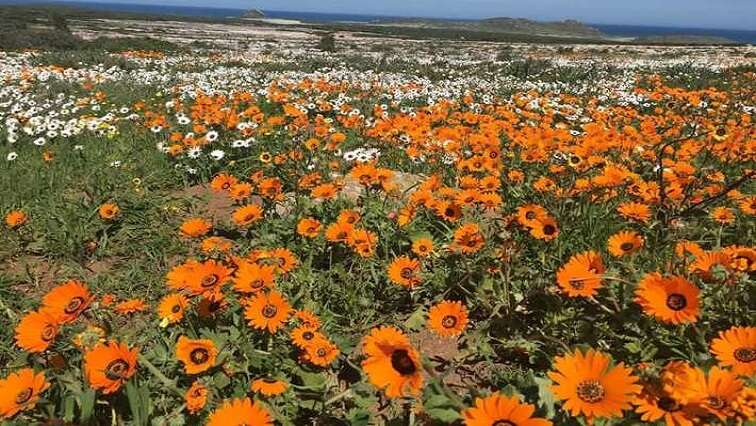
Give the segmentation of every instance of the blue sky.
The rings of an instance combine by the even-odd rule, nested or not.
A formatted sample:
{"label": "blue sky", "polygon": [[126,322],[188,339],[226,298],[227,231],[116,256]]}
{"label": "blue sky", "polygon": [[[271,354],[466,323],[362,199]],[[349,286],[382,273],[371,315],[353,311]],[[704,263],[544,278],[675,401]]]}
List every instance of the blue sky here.
{"label": "blue sky", "polygon": [[210,7],[253,8],[288,11],[377,14],[381,15],[402,16],[477,18],[499,16],[519,17],[542,20],[558,20],[570,18],[592,23],[646,25],[756,30],[756,0],[212,0],[90,0],[99,2],[161,4]]}

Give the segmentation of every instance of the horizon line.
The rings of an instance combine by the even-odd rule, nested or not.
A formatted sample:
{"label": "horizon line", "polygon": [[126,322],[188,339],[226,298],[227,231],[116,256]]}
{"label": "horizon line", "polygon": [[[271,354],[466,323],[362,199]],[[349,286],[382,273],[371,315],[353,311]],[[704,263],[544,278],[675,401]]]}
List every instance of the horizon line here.
{"label": "horizon line", "polygon": [[368,17],[416,19],[455,20],[474,21],[497,18],[525,19],[540,22],[562,22],[570,20],[579,22],[588,25],[621,26],[651,28],[665,28],[691,30],[707,30],[736,31],[750,33],[756,33],[756,29],[689,26],[681,26],[677,24],[653,25],[625,23],[591,22],[585,21],[575,18],[564,18],[560,20],[546,20],[513,16],[494,15],[485,17],[473,18],[409,15],[396,15],[376,13],[342,12],[314,11],[310,10],[272,9],[252,7],[246,8],[223,6],[202,6],[156,3],[135,3],[127,1],[107,2],[100,2],[96,0],[0,0],[0,5],[29,5],[34,3],[43,4],[60,4],[73,3],[103,5],[109,5],[173,7],[196,9],[208,9],[241,11],[258,10],[265,12],[304,13],[326,15],[348,15]]}

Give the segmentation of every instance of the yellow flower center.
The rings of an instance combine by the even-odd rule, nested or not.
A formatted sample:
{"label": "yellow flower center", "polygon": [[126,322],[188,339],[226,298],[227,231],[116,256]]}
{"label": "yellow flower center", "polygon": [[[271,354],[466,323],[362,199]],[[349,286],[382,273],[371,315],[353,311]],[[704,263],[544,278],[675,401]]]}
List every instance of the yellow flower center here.
{"label": "yellow flower center", "polygon": [[603,400],[605,396],[605,390],[602,384],[597,380],[585,380],[578,384],[577,389],[577,396],[583,401],[587,403],[597,403]]}

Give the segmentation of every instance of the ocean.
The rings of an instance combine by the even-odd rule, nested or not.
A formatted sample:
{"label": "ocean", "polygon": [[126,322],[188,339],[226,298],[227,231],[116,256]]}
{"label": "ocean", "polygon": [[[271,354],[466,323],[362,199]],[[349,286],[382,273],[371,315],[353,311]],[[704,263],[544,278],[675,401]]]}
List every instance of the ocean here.
{"label": "ocean", "polygon": [[[15,4],[52,3],[83,8],[142,13],[187,16],[203,16],[216,18],[241,16],[246,10],[238,9],[165,5],[130,4],[126,3],[70,2],[62,2],[39,0],[0,0],[0,4]],[[718,36],[742,43],[756,44],[756,31],[717,29],[685,28],[629,25],[618,25],[586,23],[610,36],[634,37],[660,35],[687,35]],[[315,22],[369,22],[382,19],[401,18],[392,16],[332,13],[295,12],[288,11],[263,10],[267,18],[288,19]]]}

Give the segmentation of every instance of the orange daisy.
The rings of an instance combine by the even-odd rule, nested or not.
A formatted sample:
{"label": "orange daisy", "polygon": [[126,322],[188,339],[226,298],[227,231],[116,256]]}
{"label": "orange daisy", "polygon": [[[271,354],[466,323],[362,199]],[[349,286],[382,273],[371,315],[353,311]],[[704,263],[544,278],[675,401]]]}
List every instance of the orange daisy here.
{"label": "orange daisy", "polygon": [[267,410],[257,402],[253,402],[248,398],[225,400],[222,405],[210,414],[207,421],[207,426],[242,426],[246,425],[265,426],[273,426],[273,419]]}
{"label": "orange daisy", "polygon": [[176,345],[176,358],[183,363],[187,374],[199,374],[213,367],[215,364],[218,353],[217,349],[212,341],[208,339],[190,339],[184,336],[180,336]]}
{"label": "orange daisy", "polygon": [[392,398],[419,394],[423,384],[422,367],[419,353],[411,344],[408,338],[399,330],[393,327],[387,326],[373,329],[363,342],[363,352],[367,357],[362,363],[362,367],[367,374],[370,382],[375,386],[385,391],[387,397]]}
{"label": "orange daisy", "polygon": [[388,269],[388,275],[390,280],[394,283],[408,288],[412,288],[420,283],[422,279],[419,274],[420,266],[419,262],[406,256],[400,256],[393,260]]}
{"label": "orange daisy", "polygon": [[634,396],[641,391],[641,387],[636,384],[638,378],[632,374],[631,370],[620,363],[613,367],[609,365],[611,361],[607,354],[590,349],[585,353],[578,350],[571,354],[556,358],[554,364],[555,371],[549,372],[549,376],[554,383],[551,388],[557,400],[563,401],[563,407],[573,416],[583,415],[589,419],[600,417],[621,417],[623,410],[629,408]]}
{"label": "orange daisy", "polygon": [[655,272],[644,275],[635,292],[636,297],[635,301],[642,307],[645,313],[654,317],[663,322],[674,324],[691,323],[696,321],[699,314],[699,296],[700,290],[694,285],[682,277],[672,276],[665,278]]}
{"label": "orange daisy", "polygon": [[98,213],[101,218],[105,220],[114,220],[118,216],[120,212],[120,208],[116,204],[112,203],[107,203],[100,206],[98,210]]}
{"label": "orange daisy", "polygon": [[10,229],[14,229],[19,227],[28,222],[28,216],[22,211],[18,210],[14,210],[6,214],[5,219],[6,226]]}
{"label": "orange daisy", "polygon": [[261,378],[253,381],[250,386],[252,392],[259,393],[266,396],[276,396],[281,394],[285,392],[288,388],[288,384],[284,381],[267,378]]}
{"label": "orange daisy", "polygon": [[94,298],[85,285],[85,284],[78,281],[72,280],[63,283],[50,291],[43,297],[42,304],[46,311],[55,317],[59,323],[64,324],[70,323],[76,320],[82,312],[86,310]]}
{"label": "orange daisy", "polygon": [[85,375],[89,384],[92,389],[99,390],[106,394],[110,394],[118,391],[127,380],[136,373],[137,367],[137,359],[138,353],[137,349],[130,350],[126,345],[115,342],[110,342],[103,344],[98,344],[92,349],[86,352],[84,356],[84,367]]}
{"label": "orange daisy", "polygon": [[608,242],[608,249],[609,253],[616,257],[621,257],[636,252],[642,248],[644,244],[644,239],[639,234],[634,231],[621,231],[609,237]]}
{"label": "orange daisy", "polygon": [[720,332],[718,337],[711,342],[711,352],[722,366],[730,367],[734,373],[744,376],[750,377],[756,374],[756,327],[743,327],[733,326],[730,329]]}
{"label": "orange daisy", "polygon": [[174,324],[182,320],[184,316],[185,310],[189,302],[187,298],[181,294],[173,293],[163,297],[160,302],[157,309],[158,316],[161,320],[161,325],[166,326],[170,324]]}
{"label": "orange daisy", "polygon": [[29,313],[22,318],[15,330],[15,334],[16,344],[22,349],[33,353],[42,352],[48,348],[58,334],[58,322],[55,316],[51,314],[43,308],[42,310]]}
{"label": "orange daisy", "polygon": [[0,419],[9,419],[22,411],[32,410],[40,398],[41,393],[48,389],[50,385],[46,380],[43,372],[36,373],[30,368],[25,368],[13,373],[4,379],[0,380]]}
{"label": "orange daisy", "polygon": [[233,281],[235,290],[242,293],[256,293],[266,288],[270,288],[274,285],[275,275],[275,267],[271,265],[260,265],[260,264],[243,261],[239,262],[237,270],[235,271]]}
{"label": "orange daisy", "polygon": [[313,238],[317,237],[321,228],[321,223],[317,220],[313,218],[303,218],[298,222],[296,230],[297,234],[308,238]]}
{"label": "orange daisy", "polygon": [[498,393],[496,393],[484,398],[476,398],[474,407],[469,408],[463,412],[465,426],[552,426],[552,422],[543,418],[533,417],[536,408],[530,404],[522,403],[519,397],[515,396],[505,396]]}
{"label": "orange daisy", "polygon": [[256,329],[269,331],[270,333],[274,333],[284,325],[291,312],[291,307],[281,294],[273,290],[266,294],[262,292],[255,294],[246,304],[245,317],[248,321],[250,326]]}
{"label": "orange daisy", "polygon": [[190,237],[194,238],[206,235],[212,228],[212,226],[209,222],[202,218],[191,218],[184,221],[180,228],[181,234],[186,237]]}
{"label": "orange daisy", "polygon": [[187,409],[191,414],[195,414],[202,410],[207,403],[208,397],[208,388],[198,380],[195,380],[185,394],[185,402]]}
{"label": "orange daisy", "polygon": [[594,296],[602,285],[602,281],[601,276],[605,269],[601,257],[594,251],[587,251],[572,256],[569,260],[557,273],[557,282],[562,292],[569,297],[590,297]]}
{"label": "orange daisy", "polygon": [[237,226],[244,227],[248,226],[263,219],[264,213],[261,207],[255,204],[250,204],[245,206],[237,208],[232,214],[232,220]]}
{"label": "orange daisy", "polygon": [[430,308],[428,315],[428,324],[431,330],[440,336],[449,337],[456,336],[462,333],[467,325],[468,321],[468,315],[466,307],[459,301],[443,301]]}

